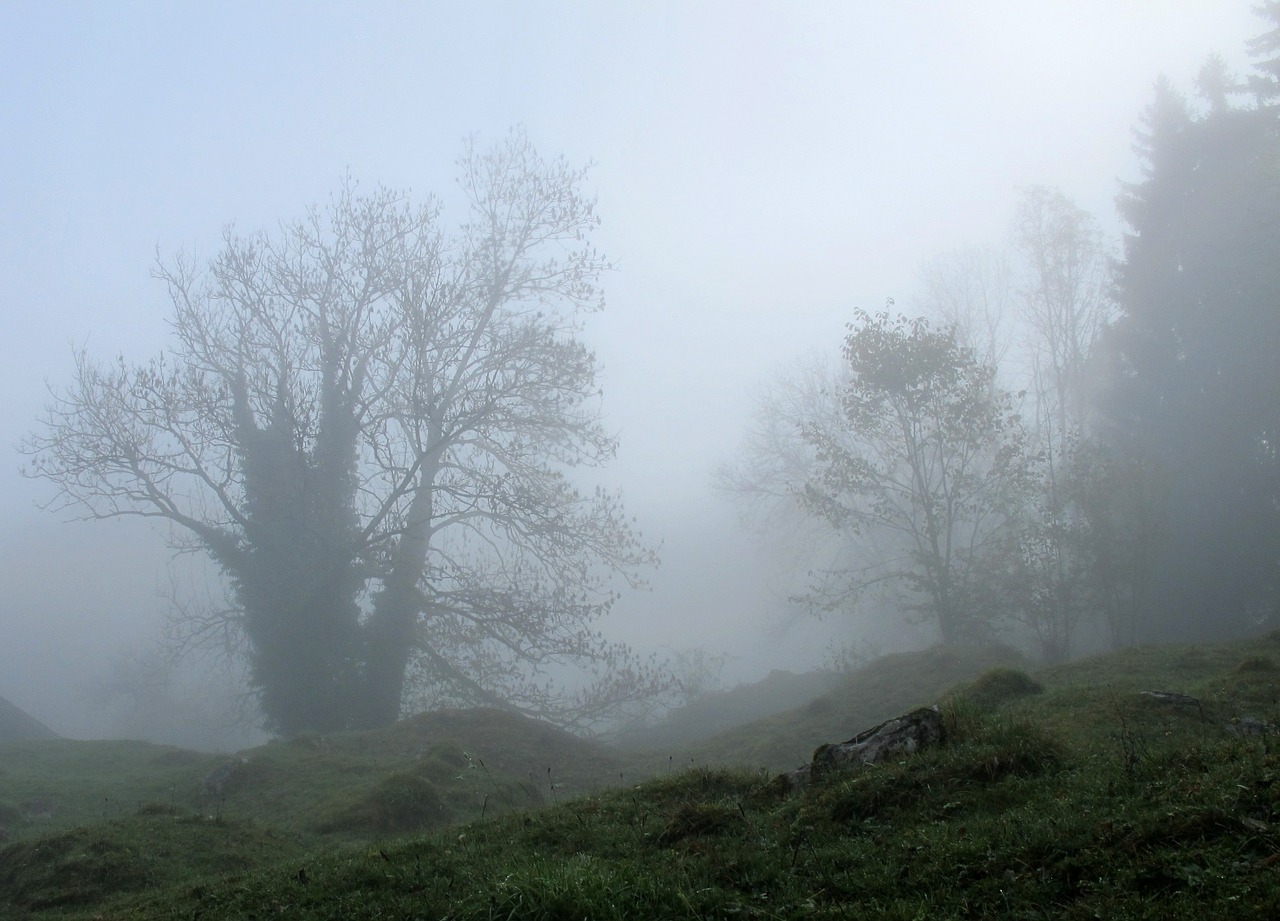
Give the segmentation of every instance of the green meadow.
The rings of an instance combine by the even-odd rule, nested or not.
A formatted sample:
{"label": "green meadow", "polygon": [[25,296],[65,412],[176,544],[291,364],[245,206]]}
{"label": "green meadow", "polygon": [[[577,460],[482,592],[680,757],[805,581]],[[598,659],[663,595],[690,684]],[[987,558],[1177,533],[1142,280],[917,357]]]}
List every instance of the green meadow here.
{"label": "green meadow", "polygon": [[[304,735],[227,757],[131,742],[31,741],[0,747],[0,918],[118,919],[1025,918],[1268,918],[1280,915],[1280,633],[1241,643],[1207,647],[1143,647],[1051,668],[1032,668],[1011,651],[941,648],[874,661],[806,705],[669,751],[635,751],[601,745],[511,714],[481,710],[428,713],[373,733]],[[946,745],[861,770],[822,777],[796,791],[779,778],[824,742],[838,741],[918,705],[939,704],[949,729]]]}

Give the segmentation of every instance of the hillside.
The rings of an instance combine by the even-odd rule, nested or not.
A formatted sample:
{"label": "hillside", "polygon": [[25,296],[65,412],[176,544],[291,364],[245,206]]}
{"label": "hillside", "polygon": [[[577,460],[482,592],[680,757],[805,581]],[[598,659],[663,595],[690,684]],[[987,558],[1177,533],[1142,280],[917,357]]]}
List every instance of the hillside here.
{"label": "hillside", "polygon": [[55,739],[58,735],[42,723],[3,697],[0,697],[0,745],[7,743],[33,739]]}
{"label": "hillside", "polygon": [[196,812],[219,820],[252,821],[316,846],[327,841],[357,841],[380,835],[423,830],[497,812],[537,806],[620,782],[625,766],[607,749],[543,723],[500,710],[444,710],[411,718],[381,731],[304,735],[230,755],[196,753],[168,746],[126,741],[31,740],[0,746],[0,841],[36,837],[91,823],[126,818],[141,806]]}
{"label": "hillside", "polygon": [[669,749],[694,745],[717,733],[802,706],[830,690],[841,679],[837,672],[824,670],[800,674],[775,669],[763,679],[725,690],[712,691],[681,707],[675,709],[653,725],[630,730],[617,738],[613,744],[622,749]]}
{"label": "hillside", "polygon": [[1022,655],[1006,647],[984,648],[938,646],[927,650],[884,656],[853,671],[803,705],[654,751],[641,759],[655,773],[669,766],[709,765],[757,768],[776,772],[788,770],[808,760],[817,744],[848,738],[859,731],[916,707],[932,704],[952,686],[974,678],[993,667],[1026,665]]}
{"label": "hillside", "polygon": [[[170,801],[152,801],[78,828],[23,838],[0,850],[0,916],[17,918],[234,918],[367,919],[392,917],[509,918],[950,918],[954,917],[1269,918],[1280,915],[1280,797],[1280,633],[1236,645],[1137,649],[1048,669],[1011,669],[1007,652],[941,649],[876,662],[812,706],[710,739],[690,757],[741,758],[733,768],[698,760],[686,770],[652,754],[661,776],[635,785],[636,763],[545,726],[487,710],[422,716],[376,734],[319,736],[266,746],[235,758],[244,788],[228,787],[221,816]],[[807,749],[867,728],[842,722],[849,715],[895,706],[945,681],[949,672],[969,675],[939,694],[949,734],[948,744],[856,773],[825,776],[792,793],[761,768],[760,752],[786,753],[824,719],[841,728],[807,740]],[[72,751],[57,741],[1,748],[0,803],[11,796],[13,755],[40,756],[51,783]],[[190,753],[137,746],[113,764],[99,756],[102,780],[137,783],[141,761],[177,767]],[[416,832],[448,818],[465,805],[476,819],[446,831]]]}

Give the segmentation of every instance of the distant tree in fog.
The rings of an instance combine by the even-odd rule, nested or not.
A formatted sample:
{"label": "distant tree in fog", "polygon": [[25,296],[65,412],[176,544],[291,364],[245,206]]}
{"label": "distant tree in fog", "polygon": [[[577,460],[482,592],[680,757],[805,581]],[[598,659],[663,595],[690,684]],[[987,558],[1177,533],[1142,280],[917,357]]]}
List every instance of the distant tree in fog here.
{"label": "distant tree in fog", "polygon": [[[1119,469],[1135,470],[1118,463],[1092,441],[1090,422],[1098,343],[1114,314],[1111,250],[1095,219],[1058,190],[1036,186],[1022,190],[1014,219],[1009,252],[969,248],[929,260],[921,274],[920,308],[956,326],[958,337],[989,364],[1000,366],[999,380],[1021,392],[1020,407],[1026,422],[1026,456],[1031,483],[999,536],[1000,551],[994,553],[980,589],[988,595],[987,605],[1023,629],[1042,658],[1055,661],[1070,656],[1076,636],[1089,621],[1098,621],[1104,608],[1111,623],[1134,594],[1116,581],[1128,572],[1111,565],[1126,557],[1119,545],[1133,535],[1115,519],[1098,493],[1104,486],[1117,488],[1116,500],[1148,494],[1142,490],[1120,489]],[[1150,519],[1136,510],[1125,519],[1129,524]]]}
{"label": "distant tree in fog", "polygon": [[1259,107],[1273,105],[1280,101],[1280,0],[1262,0],[1253,9],[1266,23],[1265,31],[1246,43],[1246,48],[1254,59],[1253,66],[1255,73],[1248,77],[1247,86]]}
{"label": "distant tree in fog", "polygon": [[814,355],[786,367],[753,395],[753,409],[745,436],[733,462],[724,464],[716,472],[716,486],[732,496],[744,499],[740,506],[746,525],[762,534],[785,533],[790,541],[804,534],[812,519],[795,487],[815,474],[816,449],[801,436],[804,431],[818,429],[832,430],[839,425],[841,394],[847,382],[847,374],[837,361],[827,356]]}
{"label": "distant tree in fog", "polygon": [[96,672],[89,676],[84,692],[84,708],[95,715],[110,737],[153,741],[194,749],[216,751],[236,750],[263,741],[256,727],[258,717],[237,676],[220,669],[183,668],[171,650],[159,644],[124,648],[103,656]]}
{"label": "distant tree in fog", "polygon": [[[954,328],[935,328],[925,320],[858,311],[844,345],[845,373],[836,380],[829,410],[803,417],[797,437],[809,452],[787,487],[798,504],[842,535],[851,549],[842,565],[817,573],[808,600],[818,608],[848,608],[864,591],[885,586],[936,627],[941,640],[953,643],[985,634],[994,612],[983,609],[974,585],[1022,484],[1024,467],[1020,428],[1010,396],[994,384],[994,370],[957,341]],[[741,493],[748,502],[769,496],[740,478]]]}
{"label": "distant tree in fog", "polygon": [[[62,502],[88,517],[145,516],[170,522],[179,548],[206,552],[229,581],[235,609],[186,622],[194,632],[231,630],[244,638],[251,676],[268,727],[284,733],[379,726],[398,718],[410,678],[430,700],[510,706],[564,721],[588,719],[654,684],[625,648],[607,643],[590,626],[616,599],[611,575],[635,583],[654,559],[610,492],[580,493],[566,476],[569,468],[602,464],[616,447],[598,419],[595,356],[579,341],[580,317],[603,303],[597,281],[607,265],[587,241],[598,220],[578,170],[540,158],[521,132],[487,152],[468,147],[458,164],[471,217],[453,233],[442,227],[437,199],[416,204],[385,188],[364,195],[348,180],[327,205],[274,233],[244,238],[228,229],[221,252],[205,267],[183,257],[158,267],[173,304],[174,350],[146,364],[100,363],[80,353],[72,386],[55,394],[44,426],[29,442],[30,473],[57,484]],[[600,681],[578,697],[563,692],[546,673],[568,661],[597,662]]]}
{"label": "distant tree in fog", "polygon": [[1059,437],[1082,433],[1087,428],[1088,374],[1096,346],[1113,316],[1111,254],[1096,220],[1059,191],[1033,186],[1022,192],[1014,224],[1014,247],[1023,260],[1023,289],[1017,299],[1019,318],[1025,327],[1032,377],[1030,391],[1036,405],[1037,430],[1056,432]]}
{"label": "distant tree in fog", "polygon": [[1028,418],[1029,450],[1035,482],[1009,530],[1006,564],[997,570],[993,581],[1007,616],[1023,624],[1034,637],[1041,657],[1049,662],[1069,658],[1078,630],[1099,610],[1096,532],[1086,512],[1085,493],[1096,487],[1100,461],[1089,440],[1090,378],[1096,347],[1114,312],[1111,289],[1111,254],[1096,220],[1057,190],[1033,186],[1022,191],[1014,222],[1013,247],[1018,257],[1020,287],[1015,301],[1028,377],[1024,413]]}
{"label": "distant tree in fog", "polygon": [[1008,254],[998,249],[969,246],[930,258],[919,270],[919,293],[915,303],[925,315],[954,329],[957,339],[983,363],[1002,370],[1015,338],[1014,323],[1017,317],[1014,269]]}
{"label": "distant tree in fog", "polygon": [[[820,475],[816,448],[803,433],[819,431],[855,439],[842,423],[842,394],[849,381],[849,369],[835,350],[805,356],[779,369],[754,392],[745,434],[733,457],[715,470],[714,487],[737,505],[740,522],[755,536],[768,557],[772,591],[781,600],[779,618],[784,622],[798,618],[825,617],[832,613],[853,623],[865,616],[876,617],[868,606],[841,605],[825,595],[813,591],[815,574],[848,570],[874,550],[871,537],[846,528],[833,528],[810,508],[804,498],[803,485]],[[842,641],[846,653],[862,639],[849,637]]]}
{"label": "distant tree in fog", "polygon": [[[1012,251],[970,247],[937,257],[922,266],[917,306],[943,325],[861,316],[864,339],[878,329],[879,361],[906,376],[922,373],[926,341],[935,344],[933,371],[965,365],[968,379],[917,381],[913,386],[974,396],[985,386],[988,407],[1001,407],[1002,431],[989,431],[990,443],[965,446],[972,455],[958,465],[937,459],[938,483],[925,486],[926,477],[859,487],[897,489],[908,532],[932,489],[964,491],[962,483],[945,481],[951,472],[1005,459],[988,507],[967,522],[976,507],[968,497],[956,504],[954,533],[943,527],[936,555],[930,538],[915,534],[916,550],[907,554],[893,528],[870,526],[866,510],[824,533],[813,530],[814,494],[797,486],[831,474],[824,466],[835,456],[863,457],[869,449],[868,432],[878,432],[880,454],[920,452],[905,442],[908,435],[942,456],[964,452],[935,434],[913,435],[901,418],[923,412],[923,402],[893,418],[900,430],[887,442],[881,429],[849,414],[850,389],[865,381],[871,351],[864,342],[862,368],[847,359],[842,368],[819,362],[799,363],[762,391],[738,460],[720,471],[719,483],[741,498],[751,524],[769,534],[784,528],[807,539],[802,567],[823,575],[804,600],[821,607],[848,608],[872,586],[883,587],[896,603],[928,586],[924,578],[906,575],[901,562],[910,558],[935,584],[925,608],[965,612],[942,619],[958,626],[940,629],[949,636],[978,634],[997,621],[1015,625],[1046,660],[1066,657],[1082,624],[1100,610],[1098,562],[1104,534],[1111,560],[1117,559],[1123,531],[1112,522],[1095,528],[1085,510],[1106,510],[1096,495],[1100,483],[1116,485],[1116,474],[1088,439],[1089,379],[1096,345],[1111,316],[1109,249],[1093,218],[1056,191],[1035,187],[1024,191],[1015,220]],[[940,402],[929,407],[938,431],[949,431]],[[1108,597],[1130,598],[1113,581]],[[895,324],[902,343],[887,332]]]}

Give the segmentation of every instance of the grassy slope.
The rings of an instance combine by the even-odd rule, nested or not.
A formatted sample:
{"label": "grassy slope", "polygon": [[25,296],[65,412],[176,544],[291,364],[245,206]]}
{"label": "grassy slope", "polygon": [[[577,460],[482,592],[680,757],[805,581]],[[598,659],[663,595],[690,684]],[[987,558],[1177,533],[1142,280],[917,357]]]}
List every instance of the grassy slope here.
{"label": "grassy slope", "polygon": [[10,838],[24,838],[129,815],[143,803],[157,802],[194,804],[201,778],[226,757],[198,753],[146,743],[123,741],[78,741],[57,739],[20,741],[0,746],[0,823]]}
{"label": "grassy slope", "polygon": [[[1152,918],[1273,917],[1280,913],[1280,749],[1268,735],[1242,735],[1240,717],[1280,722],[1280,636],[1206,650],[1174,648],[1135,650],[1035,673],[1047,691],[1019,697],[1017,681],[988,679],[946,700],[952,745],[785,795],[764,771],[722,770],[705,762],[733,758],[730,739],[721,736],[693,755],[700,765],[642,785],[584,795],[538,811],[491,810],[482,821],[423,836],[372,833],[360,846],[326,850],[237,819],[213,821],[159,807],[60,839],[29,842],[0,851],[0,916],[37,908],[39,918],[79,907],[101,918],[320,918],[433,917],[474,918],[1147,917]],[[907,693],[983,663],[954,650],[903,658],[872,688],[850,683],[826,707],[858,707],[867,719],[816,735],[805,746],[839,738],[924,701]],[[379,750],[394,774],[400,755],[426,752],[417,762],[448,761],[466,750],[409,724],[388,732]],[[517,743],[496,776],[530,784],[556,741],[550,734],[539,743]],[[117,854],[120,874],[167,890],[99,902],[105,865],[94,854]],[[325,747],[333,760],[369,741],[328,737],[270,749]],[[1175,706],[1138,694],[1148,688],[1197,694],[1201,706]],[[802,733],[801,724],[830,716],[823,706],[766,725]],[[581,774],[618,768],[602,752],[584,747]],[[522,727],[493,721],[480,734],[513,742]],[[463,732],[468,721],[456,713],[440,733]],[[738,763],[765,764],[755,744]],[[792,764],[794,739],[773,750]],[[183,849],[207,856],[189,863]],[[57,899],[81,891],[80,902]]]}
{"label": "grassy slope", "polygon": [[676,765],[699,764],[758,767],[777,772],[792,769],[808,761],[819,744],[847,739],[860,731],[915,708],[936,702],[946,690],[995,666],[1026,664],[1015,650],[940,646],[920,652],[884,656],[851,673],[840,685],[802,707],[715,735],[701,744],[673,752],[670,756]]}
{"label": "grassy slope", "polygon": [[[30,741],[0,746],[0,823],[10,839],[32,838],[99,821],[125,818],[146,804],[163,804],[218,819],[252,820],[305,839],[344,838],[362,840],[396,825],[394,812],[396,784],[425,793],[428,784],[440,800],[438,812],[410,825],[431,826],[473,817],[492,810],[525,807],[592,790],[617,779],[623,765],[608,750],[541,723],[492,709],[428,713],[381,731],[367,733],[307,734],[226,757],[137,742]],[[205,781],[217,769],[224,778],[214,790]]]}
{"label": "grassy slope", "polygon": [[798,674],[776,669],[759,681],[724,690],[711,691],[672,711],[652,725],[629,730],[613,739],[611,743],[625,750],[650,749],[667,751],[690,747],[712,735],[777,714],[795,709],[828,692],[841,682],[842,674],[831,669]]}

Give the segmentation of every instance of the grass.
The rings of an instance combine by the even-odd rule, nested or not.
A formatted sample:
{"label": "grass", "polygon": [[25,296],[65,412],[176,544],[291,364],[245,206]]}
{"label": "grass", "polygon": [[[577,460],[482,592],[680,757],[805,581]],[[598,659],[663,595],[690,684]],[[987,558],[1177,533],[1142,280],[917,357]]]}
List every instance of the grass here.
{"label": "grass", "polygon": [[698,744],[680,747],[648,761],[650,771],[661,771],[665,765],[683,766],[706,764],[758,767],[773,771],[786,771],[808,761],[818,744],[848,739],[860,731],[922,705],[932,704],[957,683],[969,681],[995,666],[1020,667],[1026,664],[1021,655],[1009,648],[938,647],[920,652],[885,656],[853,672],[832,690],[797,709],[723,732]]}
{"label": "grass", "polygon": [[77,741],[56,739],[11,743],[0,747],[0,823],[11,840],[43,835],[81,825],[128,816],[144,803],[165,802],[176,806],[178,798],[189,799],[198,791],[200,780],[226,756],[200,754],[170,747],[125,741]]}
{"label": "grass", "polygon": [[[566,781],[518,801],[552,752],[553,735],[519,740],[519,725],[484,719],[465,744],[407,724],[364,741],[368,762],[383,767],[321,812],[341,830],[327,833],[295,817],[284,830],[265,818],[210,817],[164,801],[77,829],[22,840],[0,851],[0,916],[18,918],[386,919],[742,918],[1266,918],[1280,916],[1280,743],[1270,727],[1280,722],[1280,635],[1198,651],[1176,647],[1138,650],[1035,672],[990,655],[972,657],[954,688],[940,690],[949,744],[861,771],[824,777],[791,794],[757,760],[764,740],[741,754],[736,768],[704,763],[638,784],[592,788],[588,767],[619,774],[619,764],[594,747],[570,748],[599,763],[549,766]],[[264,762],[243,780],[259,803],[269,804],[294,763],[315,760],[314,778],[337,777],[362,748],[355,735],[268,746],[243,763]],[[505,735],[510,750],[479,767],[473,745],[485,734]],[[440,827],[461,809],[451,797],[489,797],[476,821]],[[810,742],[842,739],[885,717],[876,713]],[[917,682],[927,655],[898,661],[903,685]],[[1149,689],[1194,695],[1194,705],[1142,694]],[[723,736],[702,749],[728,759],[732,750]],[[12,770],[4,759],[0,800],[7,799]],[[452,729],[464,733],[465,716],[454,713]],[[928,700],[912,699],[889,717]]]}
{"label": "grass", "polygon": [[131,816],[143,803],[162,803],[217,819],[254,821],[317,846],[338,842],[361,842],[391,832],[403,833],[538,805],[617,783],[624,763],[605,748],[517,715],[491,709],[426,713],[376,732],[321,735],[310,733],[229,756],[201,754],[138,742],[33,741],[0,746],[0,822],[10,840],[21,841],[88,824]]}
{"label": "grass", "polygon": [[205,877],[240,872],[304,852],[304,846],[293,837],[247,822],[211,818],[162,803],[144,804],[133,815],[84,826],[11,845],[0,852],[0,889],[10,906],[0,900],[0,916],[9,917],[29,912],[74,910],[119,893],[162,887]]}

